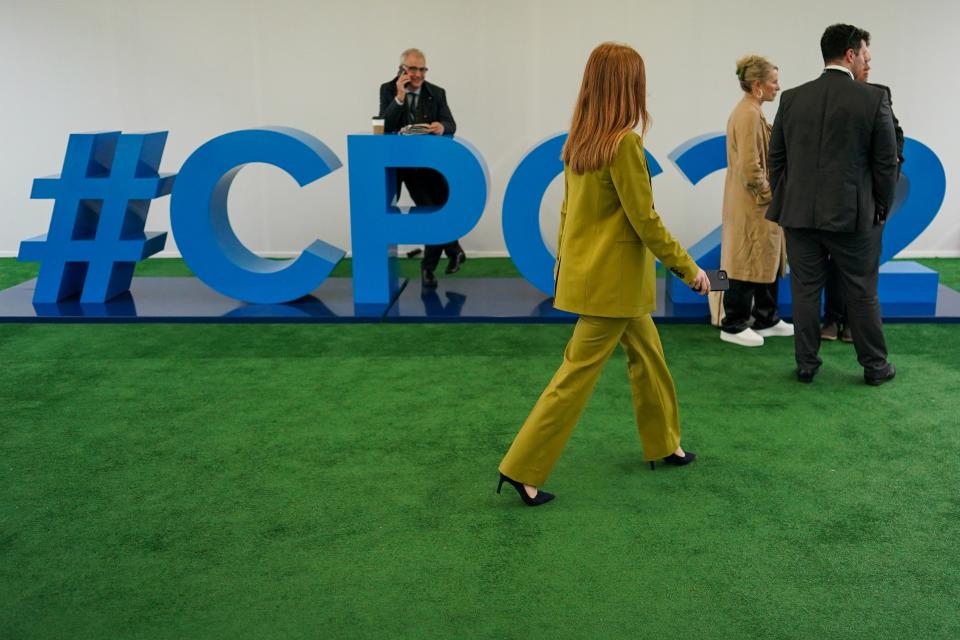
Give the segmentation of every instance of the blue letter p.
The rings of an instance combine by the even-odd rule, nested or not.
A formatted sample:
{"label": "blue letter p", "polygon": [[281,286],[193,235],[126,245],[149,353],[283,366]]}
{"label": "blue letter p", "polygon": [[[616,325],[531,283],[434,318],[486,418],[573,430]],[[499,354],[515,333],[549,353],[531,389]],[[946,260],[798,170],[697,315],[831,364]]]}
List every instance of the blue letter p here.
{"label": "blue letter p", "polygon": [[[488,183],[487,170],[479,153],[465,142],[444,136],[349,135],[348,144],[354,299],[356,304],[389,304],[396,291],[396,278],[391,268],[391,258],[396,255],[396,244],[442,244],[456,240],[470,231],[481,217],[485,206]],[[408,215],[402,215],[396,206],[397,186],[396,168],[430,168],[442,174],[449,186],[448,201],[438,208],[413,207]]]}

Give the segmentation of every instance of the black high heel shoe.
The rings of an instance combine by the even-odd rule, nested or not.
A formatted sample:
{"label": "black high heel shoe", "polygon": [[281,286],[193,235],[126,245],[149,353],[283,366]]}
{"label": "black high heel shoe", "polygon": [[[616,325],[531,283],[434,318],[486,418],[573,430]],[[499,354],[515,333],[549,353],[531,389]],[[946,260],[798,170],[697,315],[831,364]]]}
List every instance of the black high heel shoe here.
{"label": "black high heel shoe", "polygon": [[515,488],[523,501],[528,506],[539,506],[555,498],[554,494],[549,493],[539,489],[536,495],[532,499],[527,493],[522,483],[515,481],[501,473],[497,489],[499,495],[504,481]]}
{"label": "black high heel shoe", "polygon": [[[678,456],[673,453],[663,458],[662,461],[675,466],[684,466],[694,461],[697,457],[695,453],[687,451],[684,456]],[[655,461],[650,461],[650,466],[651,470],[655,470]]]}

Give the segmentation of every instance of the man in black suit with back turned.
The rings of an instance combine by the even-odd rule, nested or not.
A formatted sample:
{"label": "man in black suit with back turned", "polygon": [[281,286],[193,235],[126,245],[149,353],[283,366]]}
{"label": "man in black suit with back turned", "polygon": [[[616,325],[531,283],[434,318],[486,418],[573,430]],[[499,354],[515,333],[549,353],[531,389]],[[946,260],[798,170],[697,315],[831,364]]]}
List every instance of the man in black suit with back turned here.
{"label": "man in black suit with back turned", "polygon": [[817,79],[783,93],[772,130],[768,166],[774,195],[766,217],[784,227],[791,272],[794,316],[797,375],[799,382],[811,383],[822,362],[818,355],[820,343],[819,308],[827,273],[828,255],[835,262],[847,302],[847,311],[859,363],[863,366],[865,383],[877,386],[894,378],[895,368],[887,359],[877,288],[883,224],[894,199],[897,176],[897,154],[894,127],[887,93],[882,89],[855,80],[869,54],[869,33],[851,25],[839,24],[828,27],[820,40],[825,69]]}
{"label": "man in black suit with back turned", "polygon": [[[852,333],[846,318],[846,312],[840,280],[836,268],[830,259],[824,294],[824,322],[820,332],[823,340],[835,341],[839,338],[843,342],[853,342]],[[905,158],[903,154],[904,144],[904,133],[892,108],[892,100],[890,87],[878,84],[872,84],[886,91],[891,107],[891,113],[894,125],[896,139],[898,162],[898,181]],[[870,59],[869,52],[865,57],[865,64],[855,78],[859,82],[869,82]]]}
{"label": "man in black suit with back turned", "polygon": [[[456,124],[448,106],[444,89],[425,80],[427,70],[425,56],[420,50],[412,48],[401,53],[401,62],[397,76],[381,85],[379,118],[384,119],[384,133],[396,133],[407,125],[425,125],[425,133],[438,135],[455,134]],[[398,190],[400,181],[405,184],[412,199],[417,206],[442,206],[448,198],[448,186],[441,174],[434,170],[423,168],[402,168],[397,170]],[[443,245],[426,245],[421,263],[422,284],[426,288],[436,288],[438,283],[434,273],[444,251],[449,258],[446,273],[451,274],[457,272],[467,257],[457,240]]]}

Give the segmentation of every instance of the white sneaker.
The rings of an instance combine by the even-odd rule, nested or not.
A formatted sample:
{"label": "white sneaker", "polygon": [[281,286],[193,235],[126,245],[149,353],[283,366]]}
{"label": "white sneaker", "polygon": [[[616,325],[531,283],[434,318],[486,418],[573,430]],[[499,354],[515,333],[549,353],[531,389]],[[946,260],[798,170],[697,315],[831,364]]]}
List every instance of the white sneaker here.
{"label": "white sneaker", "polygon": [[728,342],[747,347],[758,347],[764,345],[764,338],[756,332],[750,328],[746,328],[742,332],[736,333],[729,333],[721,330],[720,335],[722,341]]}
{"label": "white sneaker", "polygon": [[765,337],[788,336],[794,336],[794,327],[793,325],[782,320],[780,320],[777,324],[767,328],[754,331],[759,335]]}

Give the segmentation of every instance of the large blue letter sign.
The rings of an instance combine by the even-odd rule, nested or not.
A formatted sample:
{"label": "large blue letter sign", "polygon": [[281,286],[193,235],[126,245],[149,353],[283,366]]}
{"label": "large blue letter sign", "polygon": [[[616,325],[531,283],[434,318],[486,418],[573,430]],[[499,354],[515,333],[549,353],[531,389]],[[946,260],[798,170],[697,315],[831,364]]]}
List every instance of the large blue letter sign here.
{"label": "large blue letter sign", "polygon": [[[396,292],[397,280],[393,265],[397,244],[417,243],[440,244],[456,240],[470,231],[481,218],[485,205],[489,179],[485,164],[478,152],[464,141],[445,136],[349,135],[348,144],[354,299],[357,304],[388,305]],[[426,168],[438,171],[447,182],[449,194],[447,202],[439,207],[412,207],[409,215],[401,215],[396,203],[398,192],[396,173],[397,168]]]}
{"label": "large blue letter sign", "polygon": [[[710,133],[695,137],[681,144],[668,154],[669,158],[685,178],[694,186],[709,175],[727,167],[726,148],[726,135],[721,133]],[[722,234],[722,225],[718,225],[705,237],[689,248],[690,255],[702,268],[709,269],[718,267],[720,263],[720,245]],[[668,291],[680,290],[679,284],[671,279],[668,283]],[[719,206],[715,214],[718,221],[721,217]]]}
{"label": "large blue letter sign", "polygon": [[[520,273],[539,290],[551,297],[554,292],[553,274],[555,259],[543,238],[539,218],[541,202],[548,187],[555,177],[564,171],[560,155],[568,134],[563,133],[541,142],[525,155],[510,180],[505,193],[502,214],[502,230],[508,253]],[[663,171],[652,155],[644,151],[651,177],[658,175]]]}
{"label": "large blue letter sign", "polygon": [[227,207],[227,198],[232,181],[245,164],[257,162],[270,164],[286,170],[302,187],[338,169],[342,164],[327,146],[307,133],[292,128],[264,128],[229,133],[213,139],[196,150],[185,162],[177,178],[171,201],[171,225],[180,251],[187,265],[210,287],[227,296],[254,303],[283,303],[303,297],[318,287],[344,255],[344,251],[317,239],[295,260],[277,261],[260,258],[241,243],[230,226]]}
{"label": "large blue letter sign", "polygon": [[[19,260],[41,262],[33,302],[56,303],[80,294],[80,303],[102,303],[129,289],[136,262],[163,249],[167,234],[143,231],[152,199],[172,193],[170,219],[180,252],[189,268],[208,286],[226,296],[253,303],[280,304],[308,296],[324,282],[345,251],[317,239],[295,259],[279,261],[260,258],[244,246],[232,230],[226,205],[233,180],[246,163],[265,163],[283,169],[303,187],[339,168],[342,163],[326,145],[307,133],[291,128],[262,128],[229,133],[210,140],[188,157],[178,176],[158,173],[167,133],[124,134],[113,132],[70,135],[61,175],[35,179],[31,197],[55,200],[48,234],[21,242]],[[485,208],[490,179],[483,159],[468,142],[447,136],[351,135],[347,137],[352,248],[354,311],[366,307],[376,314],[395,301],[399,283],[395,260],[397,244],[443,244],[464,236],[477,224]],[[564,168],[560,157],[566,133],[543,140],[525,155],[507,184],[502,211],[502,228],[506,248],[522,276],[545,294],[552,297],[554,258],[540,230],[540,210],[545,191]],[[946,183],[944,168],[934,151],[910,138],[905,140],[903,173],[884,233],[882,263],[907,247],[929,224],[942,206]],[[881,267],[881,283],[889,304],[937,303],[936,274],[918,264],[899,262]],[[725,135],[712,133],[689,139],[668,156],[693,186],[726,167]],[[433,207],[415,206],[405,216],[397,206],[401,169],[428,169],[438,172],[448,185],[448,201]],[[720,201],[700,218],[711,221],[712,231],[688,250],[704,269],[720,263]],[[668,277],[667,294],[674,304],[706,304],[680,281]],[[663,172],[658,162],[646,151],[651,178]]]}
{"label": "large blue letter sign", "polygon": [[82,303],[102,303],[130,288],[135,263],[161,250],[165,244],[166,233],[143,231],[151,200],[169,193],[174,180],[171,174],[159,175],[158,170],[167,134],[163,132],[121,135],[119,131],[94,134],[70,134],[61,175],[35,179],[31,197],[37,199],[54,199],[55,203],[48,234],[22,241],[18,259],[22,261],[39,261],[41,265],[33,301],[37,303],[54,303],[79,293]]}
{"label": "large blue letter sign", "polygon": [[938,213],[945,195],[946,180],[943,165],[933,151],[918,141],[906,137],[904,147],[905,162],[902,167],[903,171],[898,187],[896,200],[883,233],[883,249],[880,260],[882,264],[889,260],[915,240],[926,228]]}
{"label": "large blue letter sign", "polygon": [[560,155],[568,134],[563,133],[541,142],[526,154],[512,176],[505,192],[502,210],[502,231],[508,254],[521,275],[538,289],[548,295],[553,296],[555,282],[553,276],[555,259],[544,240],[540,224],[540,210],[542,200],[547,188],[557,175],[564,171]]}

